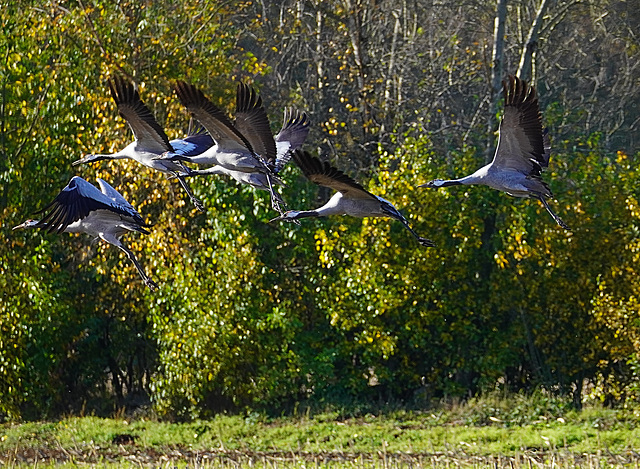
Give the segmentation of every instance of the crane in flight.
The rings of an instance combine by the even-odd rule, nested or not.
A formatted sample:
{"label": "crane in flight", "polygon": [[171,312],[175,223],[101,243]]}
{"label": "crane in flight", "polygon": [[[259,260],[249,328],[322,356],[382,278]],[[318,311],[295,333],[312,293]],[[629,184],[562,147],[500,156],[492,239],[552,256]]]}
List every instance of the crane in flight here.
{"label": "crane in flight", "polygon": [[325,205],[314,210],[304,211],[288,211],[270,221],[283,220],[290,221],[308,217],[319,217],[335,215],[348,215],[356,217],[386,217],[395,219],[401,222],[406,229],[411,233],[422,246],[429,247],[435,247],[434,243],[430,240],[420,236],[413,230],[406,219],[393,204],[386,200],[369,192],[353,179],[328,163],[312,156],[306,151],[296,150],[293,154],[293,159],[307,178],[315,184],[331,188],[337,191]]}
{"label": "crane in flight", "polygon": [[170,142],[164,130],[159,124],[147,106],[143,103],[137,90],[133,83],[127,81],[119,76],[107,80],[111,94],[117,106],[120,115],[126,120],[134,135],[134,141],[121,150],[112,154],[88,154],[73,163],[73,165],[85,164],[102,160],[132,159],[148,167],[175,176],[198,210],[205,211],[204,206],[200,200],[195,197],[183,174],[190,172],[183,164],[155,158],[166,152],[186,152],[190,154],[204,151],[205,147],[195,138],[186,138]]}
{"label": "crane in flight", "polygon": [[[191,163],[214,165],[209,174],[228,174],[243,183],[247,183],[261,188],[266,187],[270,193],[273,208],[282,213],[281,204],[282,200],[273,187],[278,182],[275,167],[271,162],[276,162],[278,153],[277,146],[271,131],[268,117],[261,98],[252,87],[240,82],[237,91],[235,123],[231,121],[221,109],[216,106],[196,87],[183,81],[177,81],[175,87],[176,94],[181,102],[194,118],[204,127],[216,143],[201,154],[188,156],[169,151],[156,158],[162,161],[187,161]],[[245,173],[257,176],[241,175],[233,172]]]}
{"label": "crane in flight", "polygon": [[121,237],[128,232],[135,231],[145,234],[150,234],[145,228],[151,226],[144,222],[141,216],[123,196],[104,180],[97,178],[100,190],[82,178],[75,176],[70,181],[66,187],[57,195],[53,201],[36,213],[45,213],[40,220],[29,219],[12,229],[40,228],[52,232],[85,233],[102,240],[117,247],[124,252],[134,265],[143,281],[153,292],[158,286],[146,273],[131,250],[120,241]]}
{"label": "crane in flight", "polygon": [[504,114],[500,123],[498,143],[492,162],[484,166],[468,176],[452,180],[435,179],[417,187],[439,188],[457,185],[485,185],[516,197],[534,198],[539,200],[557,224],[567,230],[571,229],[550,207],[546,199],[553,197],[549,186],[541,177],[542,170],[548,167],[551,147],[547,131],[542,129],[542,120],[535,88],[511,74],[503,84],[505,103]]}
{"label": "crane in flight", "polygon": [[[281,129],[274,137],[276,145],[276,158],[272,161],[266,161],[267,165],[272,168],[274,174],[270,181],[277,185],[285,185],[277,176],[289,161],[293,151],[301,147],[308,135],[310,122],[307,114],[287,107],[284,112],[283,124]],[[265,172],[245,172],[226,168],[218,164],[213,166],[205,169],[192,169],[184,176],[196,176],[216,174],[229,176],[242,184],[250,185],[257,189],[269,191],[269,184]],[[198,158],[184,154],[179,159],[185,162],[194,162]]]}

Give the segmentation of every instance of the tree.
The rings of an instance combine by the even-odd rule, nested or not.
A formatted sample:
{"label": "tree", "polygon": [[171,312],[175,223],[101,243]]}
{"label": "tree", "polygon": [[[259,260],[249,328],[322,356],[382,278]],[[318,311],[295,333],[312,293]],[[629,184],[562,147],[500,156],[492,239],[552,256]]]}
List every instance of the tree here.
{"label": "tree", "polygon": [[[0,246],[0,412],[3,418],[35,418],[84,409],[106,414],[118,407],[151,402],[161,414],[184,418],[246,408],[279,412],[306,398],[320,405],[401,401],[423,403],[424,397],[464,396],[501,386],[519,390],[541,386],[582,398],[585,379],[596,384],[594,396],[608,400],[637,395],[637,247],[635,149],[637,122],[637,13],[623,2],[555,3],[524,1],[505,4],[504,35],[494,33],[496,3],[482,0],[427,5],[413,0],[221,3],[83,1],[69,6],[53,2],[35,8],[25,2],[2,5],[0,140],[1,214],[6,243]],[[136,80],[142,96],[171,137],[184,134],[188,119],[170,90],[174,79],[185,79],[199,86],[219,107],[232,111],[237,79],[249,82],[259,90],[276,130],[285,105],[308,111],[313,124],[307,147],[402,209],[418,232],[436,241],[436,250],[419,247],[400,225],[386,220],[340,218],[304,221],[300,226],[267,224],[273,215],[267,195],[219,178],[192,180],[193,189],[209,210],[198,214],[174,183],[132,162],[116,161],[77,169],[70,165],[82,152],[110,152],[132,140],[104,85],[114,73]],[[415,186],[434,177],[469,173],[484,163],[488,140],[487,120],[499,117],[492,107],[491,78],[516,71],[532,29],[538,30],[532,73],[554,149],[546,177],[557,196],[556,207],[575,232],[559,231],[534,200],[516,200],[487,188],[423,192]],[[118,251],[80,237],[11,232],[11,228],[49,201],[77,171],[86,178],[105,177],[153,224],[150,236],[131,237],[130,244],[162,287],[154,295],[142,287],[135,271]],[[331,195],[307,182],[294,167],[286,168],[283,196],[291,208],[310,209]],[[497,38],[504,37],[503,73],[494,69],[492,50]]]}

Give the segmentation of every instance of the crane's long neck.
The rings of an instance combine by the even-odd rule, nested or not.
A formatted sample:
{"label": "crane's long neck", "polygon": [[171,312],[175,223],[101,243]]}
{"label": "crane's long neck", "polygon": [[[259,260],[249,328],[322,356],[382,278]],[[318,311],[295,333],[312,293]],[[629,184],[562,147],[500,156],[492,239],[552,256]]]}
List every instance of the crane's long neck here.
{"label": "crane's long neck", "polygon": [[134,159],[135,153],[127,151],[126,152],[126,148],[122,150],[112,154],[96,155],[101,157],[105,159]]}
{"label": "crane's long neck", "polygon": [[342,192],[336,192],[329,200],[326,204],[310,212],[311,214],[306,216],[312,216],[323,217],[335,215],[342,215],[346,213],[345,209],[347,208],[346,205],[349,205],[350,200],[344,198]]}
{"label": "crane's long neck", "polygon": [[434,181],[434,187],[446,187],[458,185],[469,185],[478,184],[480,181],[475,172],[474,174],[464,177],[458,179],[446,180],[438,180]]}
{"label": "crane's long neck", "polygon": [[231,177],[232,170],[229,170],[219,165],[217,165],[201,170],[191,170],[186,176],[194,176],[215,175],[230,175]]}
{"label": "crane's long neck", "polygon": [[98,161],[107,160],[122,159],[131,158],[133,157],[125,152],[126,148],[125,149],[115,153],[111,154],[89,154],[85,155],[80,159],[72,163],[74,166],[76,165],[96,162]]}
{"label": "crane's long neck", "polygon": [[342,215],[346,213],[343,205],[341,192],[337,192],[325,205],[314,210],[304,211],[290,211],[285,214],[287,220],[311,217],[324,217],[334,215]]}
{"label": "crane's long neck", "polygon": [[301,218],[314,217],[327,216],[326,214],[322,214],[317,210],[312,210],[308,211],[291,211],[295,214],[289,218],[293,219],[297,219]]}
{"label": "crane's long neck", "polygon": [[457,185],[466,185],[483,184],[487,185],[488,174],[490,170],[492,165],[490,164],[480,168],[473,173],[467,176],[461,178],[448,180],[438,179],[434,180],[429,183],[429,187],[435,187],[435,188],[452,186]]}
{"label": "crane's long neck", "polygon": [[102,154],[94,155],[96,158],[96,160],[113,160],[128,159],[132,159],[136,160],[135,155],[131,155],[122,151],[121,151],[111,154]]}

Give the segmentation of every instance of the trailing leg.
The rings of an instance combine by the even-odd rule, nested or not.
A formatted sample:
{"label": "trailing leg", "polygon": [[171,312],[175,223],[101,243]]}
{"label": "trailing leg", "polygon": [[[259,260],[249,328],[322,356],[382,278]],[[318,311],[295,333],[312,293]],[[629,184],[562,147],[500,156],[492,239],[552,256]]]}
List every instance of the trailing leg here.
{"label": "trailing leg", "polygon": [[422,246],[429,247],[436,247],[436,246],[434,242],[426,238],[420,236],[412,229],[407,220],[403,218],[404,219],[400,219],[400,220],[408,231],[412,232],[411,233]]}
{"label": "trailing leg", "polygon": [[542,195],[538,195],[537,197],[542,203],[545,208],[552,217],[557,224],[563,228],[567,230],[571,230],[569,226],[557,215],[554,213],[543,196]]}
{"label": "trailing leg", "polygon": [[174,171],[173,175],[177,178],[181,185],[188,195],[198,210],[202,212],[206,211],[204,206],[201,201],[194,196],[190,187],[182,175]]}
{"label": "trailing leg", "polygon": [[149,288],[153,291],[159,287],[151,278],[147,276],[142,267],[139,263],[137,259],[131,250],[130,250],[125,246],[121,244],[118,247],[124,252],[125,252],[128,258],[132,261],[143,281]]}

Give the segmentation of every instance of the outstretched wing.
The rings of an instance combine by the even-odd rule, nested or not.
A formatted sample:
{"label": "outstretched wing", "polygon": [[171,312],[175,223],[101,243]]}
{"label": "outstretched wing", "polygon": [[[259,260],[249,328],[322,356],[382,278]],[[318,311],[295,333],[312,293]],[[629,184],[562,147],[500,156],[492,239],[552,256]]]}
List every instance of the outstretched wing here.
{"label": "outstretched wing", "polygon": [[171,140],[170,143],[174,149],[174,153],[185,156],[194,156],[203,153],[215,144],[213,139],[202,125],[192,117],[190,120],[187,134],[184,138]]}
{"label": "outstretched wing", "polygon": [[[114,188],[107,182],[100,178],[96,178],[100,187],[102,193],[110,199],[117,205],[124,209],[129,211],[130,216],[141,219],[140,215],[134,207]],[[89,187],[93,188],[92,184],[86,183]]]}
{"label": "outstretched wing", "polygon": [[328,187],[340,192],[346,197],[354,199],[378,199],[350,177],[331,165],[327,162],[323,162],[316,157],[311,156],[307,151],[297,150],[293,154],[293,159],[307,178],[316,184]]}
{"label": "outstretched wing", "polygon": [[548,136],[543,133],[541,115],[538,100],[535,89],[515,76],[510,75],[507,81],[503,81],[503,89],[505,100],[505,108],[503,117],[500,125],[498,145],[494,157],[493,166],[500,169],[509,169],[518,171],[528,176],[539,177],[543,167],[548,167],[550,145]]}
{"label": "outstretched wing", "polygon": [[196,120],[201,123],[210,135],[217,143],[221,150],[246,152],[247,150],[253,151],[252,145],[242,133],[236,129],[224,112],[205,97],[203,93],[194,86],[182,81],[177,81],[175,87],[176,94],[181,102]]}
{"label": "outstretched wing", "polygon": [[[118,193],[120,200],[114,200],[80,177],[74,176],[69,183],[56,197],[51,203],[37,213],[46,213],[36,226],[48,227],[48,232],[62,232],[71,224],[86,217],[92,211],[104,209],[126,216],[132,217],[137,223],[144,225],[144,221],[135,209]],[[99,179],[101,186],[106,183]],[[117,193],[110,185],[110,190]]]}
{"label": "outstretched wing", "polygon": [[254,151],[264,159],[264,161],[270,164],[274,164],[276,159],[276,145],[272,134],[268,117],[261,98],[253,88],[243,83],[239,83],[237,91],[235,126],[238,130],[250,143]]}
{"label": "outstretched wing", "polygon": [[159,154],[173,150],[166,134],[149,109],[141,100],[138,92],[133,83],[127,81],[119,76],[117,76],[107,81],[113,98],[118,108],[119,114],[126,120],[134,135],[134,137],[141,149]]}
{"label": "outstretched wing", "polygon": [[286,108],[284,112],[283,124],[281,129],[278,134],[274,137],[276,144],[277,152],[277,156],[275,164],[276,172],[281,171],[283,167],[287,164],[291,157],[294,150],[300,148],[306,139],[309,132],[310,121],[306,113],[290,108]]}

